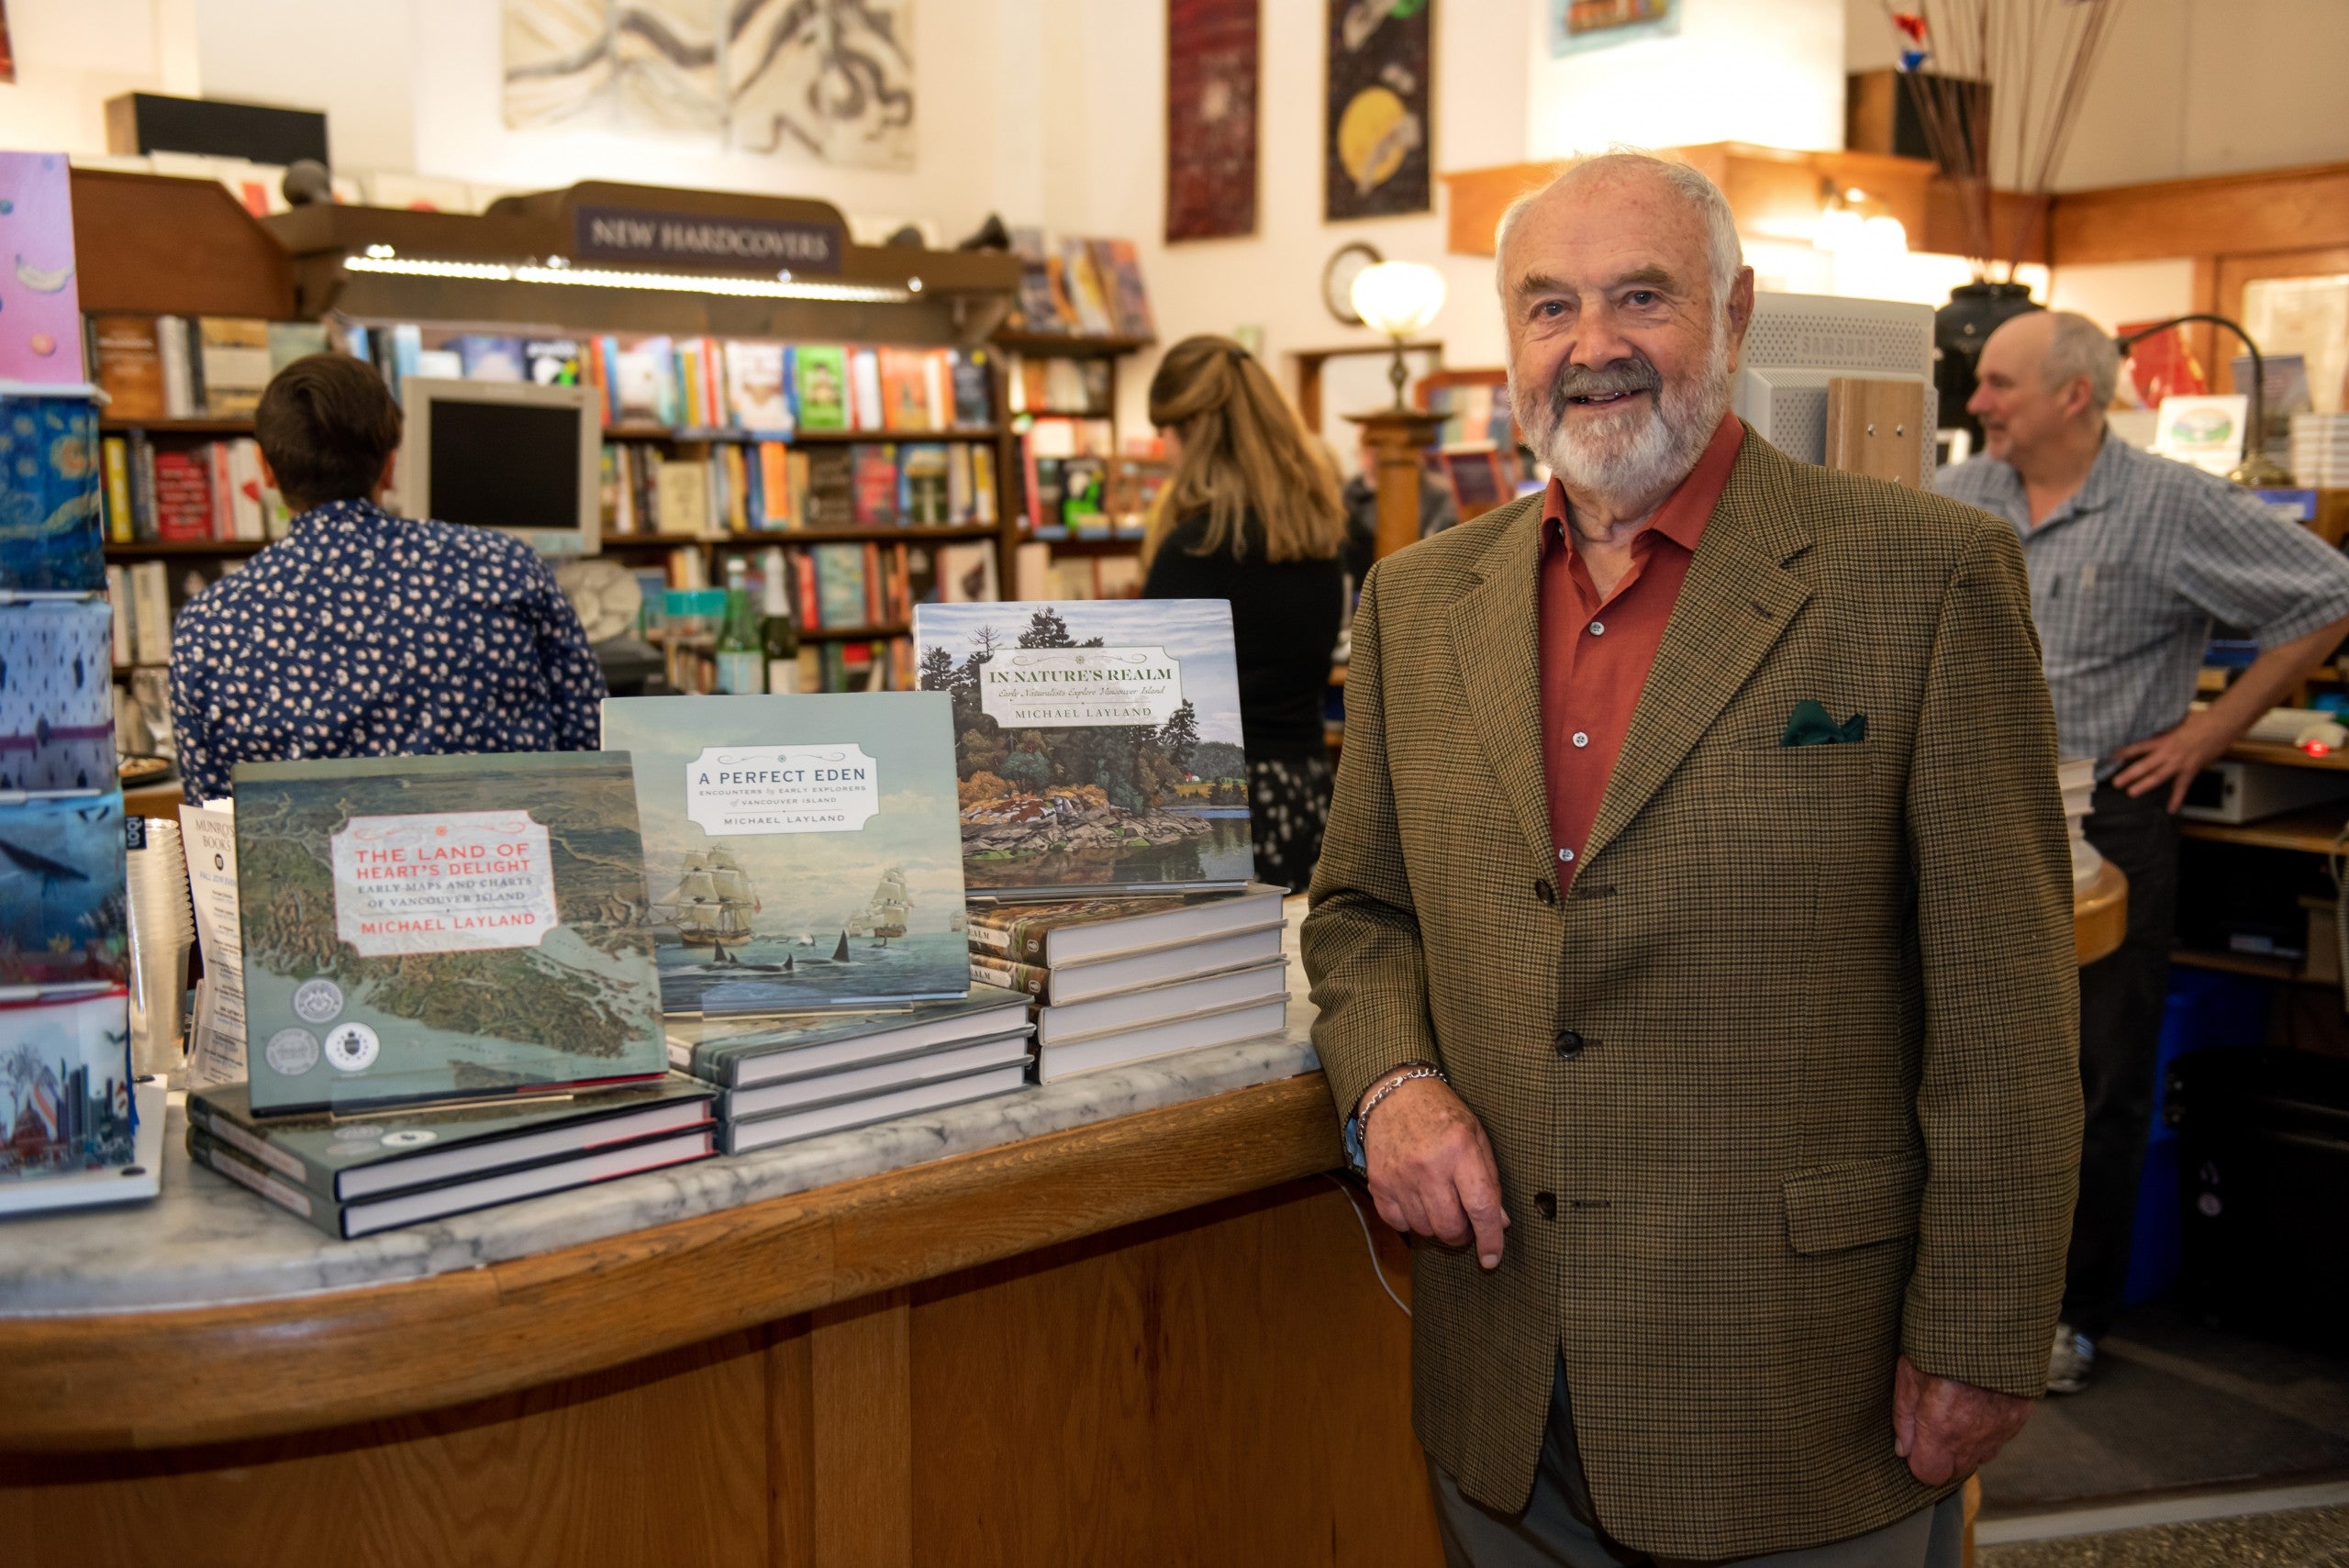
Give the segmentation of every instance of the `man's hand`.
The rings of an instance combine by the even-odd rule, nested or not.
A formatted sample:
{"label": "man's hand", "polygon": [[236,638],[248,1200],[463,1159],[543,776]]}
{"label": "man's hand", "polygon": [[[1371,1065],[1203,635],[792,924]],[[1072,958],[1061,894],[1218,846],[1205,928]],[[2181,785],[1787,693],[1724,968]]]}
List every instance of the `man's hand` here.
{"label": "man's hand", "polygon": [[2031,1412],[2032,1401],[1922,1373],[1903,1354],[1897,1362],[1893,1412],[1896,1453],[1906,1460],[1913,1476],[1925,1485],[1935,1486],[1979,1469],[2021,1429]]}
{"label": "man's hand", "polygon": [[2225,752],[2240,733],[2213,708],[2191,711],[2176,726],[2158,735],[2121,747],[2113,755],[2125,765],[2111,778],[2112,784],[2135,798],[2169,784],[2168,810],[2175,812],[2183,805],[2188,787],[2200,772]]}
{"label": "man's hand", "polygon": [[1467,1106],[1439,1079],[1422,1078],[1405,1083],[1380,1102],[1365,1130],[1364,1147],[1370,1191],[1382,1219],[1399,1231],[1431,1236],[1455,1247],[1474,1239],[1481,1266],[1493,1270],[1501,1261],[1504,1231],[1510,1223],[1501,1206],[1497,1165],[1484,1129]]}

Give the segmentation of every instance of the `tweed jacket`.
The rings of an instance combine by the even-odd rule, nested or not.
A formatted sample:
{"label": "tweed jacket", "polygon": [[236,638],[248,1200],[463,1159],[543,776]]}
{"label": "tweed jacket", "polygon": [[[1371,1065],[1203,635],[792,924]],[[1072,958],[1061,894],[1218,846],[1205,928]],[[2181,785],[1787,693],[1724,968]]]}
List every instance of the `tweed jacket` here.
{"label": "tweed jacket", "polygon": [[[1465,1250],[1414,1248],[1414,1414],[1419,1439],[1471,1497],[1510,1512],[1528,1501],[1560,1355],[1598,1522],[1621,1542],[1656,1554],[1712,1560],[1822,1543],[1878,1528],[1936,1499],[1892,1450],[1894,1362],[2022,1396],[2041,1394],[2063,1277],[2081,1131],[2071,884],[2052,720],[2018,542],[2008,524],[1927,494],[1792,462],[1749,430],[1668,623],[1569,892],[1560,898],[1544,797],[1537,676],[1538,496],[1411,546],[1370,573],[1353,630],[1345,745],[1302,946],[1319,1014],[1313,1036],[1341,1117],[1383,1070],[1413,1057],[1437,1060],[1490,1136],[1512,1229],[1491,1274]],[[1860,742],[1782,746],[1790,713],[1805,698],[1867,722]]]}

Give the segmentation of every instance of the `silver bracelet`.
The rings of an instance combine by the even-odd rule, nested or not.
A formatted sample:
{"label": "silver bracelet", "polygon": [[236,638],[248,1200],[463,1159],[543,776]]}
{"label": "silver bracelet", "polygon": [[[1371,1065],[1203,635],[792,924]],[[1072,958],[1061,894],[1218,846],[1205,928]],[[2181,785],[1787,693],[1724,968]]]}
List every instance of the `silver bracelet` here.
{"label": "silver bracelet", "polygon": [[1405,1084],[1417,1079],[1435,1078],[1448,1084],[1448,1079],[1441,1068],[1432,1064],[1423,1064],[1395,1075],[1378,1088],[1364,1106],[1357,1118],[1357,1137],[1366,1140],[1368,1121],[1372,1113],[1386,1096]]}

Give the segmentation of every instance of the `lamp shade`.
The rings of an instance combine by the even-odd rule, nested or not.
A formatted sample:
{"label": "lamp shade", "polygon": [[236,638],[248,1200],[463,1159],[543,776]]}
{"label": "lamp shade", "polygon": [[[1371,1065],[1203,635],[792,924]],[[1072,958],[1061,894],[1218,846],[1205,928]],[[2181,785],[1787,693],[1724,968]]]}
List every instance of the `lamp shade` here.
{"label": "lamp shade", "polygon": [[1366,325],[1397,339],[1418,332],[1432,320],[1445,301],[1446,286],[1442,273],[1431,266],[1405,261],[1384,261],[1365,268],[1353,280],[1351,304]]}

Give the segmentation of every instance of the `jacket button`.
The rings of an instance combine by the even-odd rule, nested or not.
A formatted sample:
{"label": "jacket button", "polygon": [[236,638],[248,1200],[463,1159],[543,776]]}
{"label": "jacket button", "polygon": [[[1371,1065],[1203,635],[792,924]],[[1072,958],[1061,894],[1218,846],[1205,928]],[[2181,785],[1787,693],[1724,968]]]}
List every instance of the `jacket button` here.
{"label": "jacket button", "polygon": [[1545,879],[1535,882],[1533,890],[1535,897],[1544,905],[1554,906],[1557,902],[1557,894],[1551,882]]}
{"label": "jacket button", "polygon": [[1552,1219],[1555,1218],[1557,1204],[1553,1194],[1545,1191],[1537,1193],[1534,1197],[1535,1206],[1543,1218]]}
{"label": "jacket button", "polygon": [[1556,1052],[1562,1059],[1572,1060],[1579,1056],[1586,1047],[1585,1038],[1575,1029],[1570,1028],[1561,1029],[1556,1033],[1553,1042]]}

